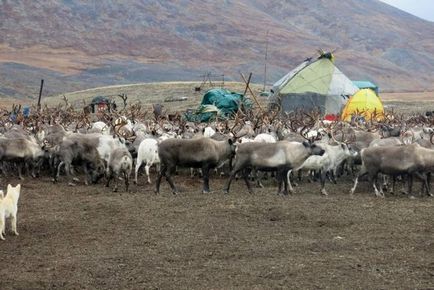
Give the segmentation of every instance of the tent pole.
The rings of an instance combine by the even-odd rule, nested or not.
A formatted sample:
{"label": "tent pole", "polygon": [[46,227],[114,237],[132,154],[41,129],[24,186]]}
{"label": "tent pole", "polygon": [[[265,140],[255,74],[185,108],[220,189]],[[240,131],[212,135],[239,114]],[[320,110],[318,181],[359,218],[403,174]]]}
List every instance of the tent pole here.
{"label": "tent pole", "polygon": [[41,83],[40,88],[38,99],[37,106],[38,110],[41,110],[41,100],[42,92],[44,84],[44,79],[41,79]]}
{"label": "tent pole", "polygon": [[246,95],[248,88],[249,85],[251,80],[252,74],[253,73],[250,73],[248,78],[247,83],[246,81],[243,75],[244,74],[241,74],[243,78],[245,83],[246,83],[246,88],[245,89],[243,95]]}
{"label": "tent pole", "polygon": [[268,51],[268,35],[269,31],[267,29],[266,38],[266,46],[265,53],[264,70],[264,78],[263,91],[265,91],[267,78],[267,67]]}
{"label": "tent pole", "polygon": [[262,114],[264,112],[255,95],[251,89],[250,86],[250,82],[252,74],[251,72],[248,79],[248,82],[242,73],[240,72],[241,75],[243,79],[246,84],[246,87],[244,95],[246,94],[247,90],[250,92],[255,102],[259,108]]}

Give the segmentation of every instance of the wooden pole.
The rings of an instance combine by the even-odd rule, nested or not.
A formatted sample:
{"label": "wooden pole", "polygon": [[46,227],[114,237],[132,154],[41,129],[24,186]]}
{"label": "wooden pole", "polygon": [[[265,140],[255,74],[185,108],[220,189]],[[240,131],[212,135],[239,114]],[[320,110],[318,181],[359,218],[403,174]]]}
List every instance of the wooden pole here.
{"label": "wooden pole", "polygon": [[40,92],[39,91],[38,104],[37,102],[38,111],[41,107],[41,99],[44,82],[44,79],[41,79]]}
{"label": "wooden pole", "polygon": [[246,79],[242,73],[240,73],[243,79],[246,84],[246,88],[245,92],[246,94],[247,90],[250,92],[255,102],[259,108],[262,114],[264,111],[258,101],[255,95],[251,89],[249,85],[250,85],[250,81],[252,74],[253,73],[250,73],[248,81]]}
{"label": "wooden pole", "polygon": [[267,68],[268,52],[268,35],[269,31],[267,29],[266,38],[266,47],[265,52],[264,69],[264,80],[263,91],[265,91],[267,79]]}
{"label": "wooden pole", "polygon": [[241,75],[244,80],[244,82],[246,82],[246,87],[244,92],[243,95],[246,95],[251,79],[252,75],[252,73],[250,73],[248,78],[247,83],[245,79],[243,74],[241,72]]}

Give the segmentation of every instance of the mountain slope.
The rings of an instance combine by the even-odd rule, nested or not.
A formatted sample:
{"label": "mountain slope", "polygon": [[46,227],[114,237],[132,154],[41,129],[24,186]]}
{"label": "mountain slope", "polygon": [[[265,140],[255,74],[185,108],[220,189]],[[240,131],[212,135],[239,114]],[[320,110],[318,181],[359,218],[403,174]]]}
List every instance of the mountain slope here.
{"label": "mountain slope", "polygon": [[404,89],[421,90],[433,86],[434,74],[434,24],[412,16],[376,0],[304,0],[255,0],[191,1],[185,0],[163,1],[137,0],[125,1],[93,1],[49,0],[44,1],[0,0],[0,94],[19,96],[34,95],[40,78],[48,78],[47,87],[49,93],[56,93],[73,89],[105,85],[147,81],[184,80],[198,79],[206,71],[224,73],[226,78],[239,80],[239,71],[246,72],[253,71],[257,82],[263,79],[264,55],[267,31],[269,40],[268,69],[268,81],[272,82],[307,57],[314,56],[317,49],[336,49],[337,65],[350,77],[356,79],[368,79],[379,83],[382,88],[400,90]]}

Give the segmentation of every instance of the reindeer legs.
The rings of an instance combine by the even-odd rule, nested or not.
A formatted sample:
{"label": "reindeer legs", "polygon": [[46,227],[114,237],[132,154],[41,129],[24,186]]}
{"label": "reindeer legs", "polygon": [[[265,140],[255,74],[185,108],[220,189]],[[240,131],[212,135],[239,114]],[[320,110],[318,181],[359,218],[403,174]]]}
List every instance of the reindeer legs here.
{"label": "reindeer legs", "polygon": [[289,191],[292,195],[294,192],[294,190],[292,186],[290,178],[292,171],[292,169],[291,169],[287,171],[286,176],[288,186],[289,190]]}
{"label": "reindeer legs", "polygon": [[204,166],[202,167],[203,181],[203,193],[209,193],[209,173],[210,169],[209,166]]}
{"label": "reindeer legs", "polygon": [[175,185],[171,176],[175,171],[176,170],[176,166],[172,166],[167,168],[169,169],[167,170],[165,175],[166,179],[170,186],[174,195],[178,193],[178,190]]}
{"label": "reindeer legs", "polygon": [[328,194],[325,188],[325,184],[326,180],[327,170],[323,169],[322,169],[321,174],[321,194],[327,196]]}
{"label": "reindeer legs", "polygon": [[172,190],[173,195],[174,194],[177,194],[178,192],[177,188],[176,188],[172,179],[171,176],[175,171],[176,170],[176,166],[170,166],[166,164],[161,164],[161,168],[157,178],[156,184],[156,188],[155,193],[158,194],[160,189],[161,180],[164,175],[169,184]]}

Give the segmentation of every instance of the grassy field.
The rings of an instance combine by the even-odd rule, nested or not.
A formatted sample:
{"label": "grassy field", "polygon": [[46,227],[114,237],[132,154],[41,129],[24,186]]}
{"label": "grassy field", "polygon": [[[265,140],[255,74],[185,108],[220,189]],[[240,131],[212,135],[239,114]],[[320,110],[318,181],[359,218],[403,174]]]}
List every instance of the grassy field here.
{"label": "grassy field", "polygon": [[392,109],[396,111],[405,113],[410,114],[414,112],[419,112],[434,111],[434,92],[404,92],[402,93],[387,93],[381,94],[381,97],[386,108],[386,109],[390,110]]}
{"label": "grassy field", "polygon": [[[202,86],[201,91],[196,92],[194,88],[200,86],[201,82],[162,82],[158,83],[147,83],[127,85],[103,87],[64,94],[72,105],[79,107],[90,102],[94,96],[103,95],[112,95],[118,105],[122,105],[122,100],[116,95],[121,94],[127,94],[129,103],[132,104],[138,102],[150,108],[153,103],[163,103],[165,107],[168,111],[185,110],[189,108],[196,108],[200,102],[204,93],[212,87],[209,84]],[[382,93],[381,97],[387,109],[393,109],[396,111],[407,113],[418,112],[423,112],[427,110],[434,110],[434,92],[411,92],[407,93]],[[267,102],[267,98],[259,96],[263,86],[259,84],[252,84],[251,87],[262,107],[266,107]],[[245,89],[245,84],[237,82],[225,82],[224,87],[230,90],[243,93]],[[60,95],[43,99],[43,102],[51,106],[63,103],[62,99],[64,95]],[[188,97],[187,101],[163,102],[167,97]]]}
{"label": "grassy field", "polygon": [[[123,103],[121,98],[116,95],[125,93],[128,97],[128,103],[133,104],[139,102],[146,108],[151,109],[152,104],[159,103],[163,103],[167,111],[183,111],[189,108],[197,108],[205,92],[212,87],[208,84],[202,86],[199,92],[195,91],[195,88],[200,86],[202,82],[161,82],[157,83],[145,83],[125,85],[102,87],[67,93],[60,95],[42,98],[42,103],[51,106],[56,106],[59,104],[64,104],[63,97],[64,95],[71,104],[78,108],[80,108],[90,103],[93,97],[98,96],[111,96],[121,108]],[[409,114],[416,112],[424,112],[428,110],[434,110],[434,92],[404,92],[400,93],[383,93],[380,95],[386,109]],[[0,107],[10,109],[13,104],[29,104],[36,103],[36,100],[22,100],[9,98],[5,96],[0,96]],[[224,88],[241,93],[245,92],[245,84],[237,82],[224,82]],[[261,106],[267,107],[267,98],[259,96],[263,86],[259,84],[252,84],[251,87]],[[165,102],[164,99],[173,97],[187,97],[186,101]],[[215,83],[216,87],[220,87],[221,83]]]}
{"label": "grassy field", "polygon": [[[159,103],[164,104],[165,108],[170,111],[183,110],[190,108],[196,108],[200,102],[204,93],[212,87],[209,84],[202,86],[199,92],[195,92],[195,87],[198,87],[202,84],[199,82],[163,82],[159,83],[152,83],[128,85],[114,86],[104,87],[81,91],[77,92],[65,93],[64,96],[68,99],[70,103],[76,106],[82,106],[89,103],[94,96],[103,95],[107,95],[112,96],[118,105],[122,104],[122,99],[116,95],[125,93],[128,97],[128,103],[133,104],[138,102],[145,106],[151,107],[152,104]],[[229,82],[225,82],[224,88],[234,91],[243,93],[245,89],[245,83]],[[43,102],[50,106],[59,104],[62,101],[63,95],[44,98]],[[187,101],[163,102],[167,97],[187,97]],[[255,84],[251,86],[255,94],[259,96],[260,90],[263,87]],[[266,98],[262,97],[257,98],[263,106],[266,102]]]}

